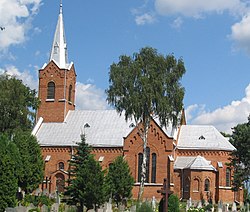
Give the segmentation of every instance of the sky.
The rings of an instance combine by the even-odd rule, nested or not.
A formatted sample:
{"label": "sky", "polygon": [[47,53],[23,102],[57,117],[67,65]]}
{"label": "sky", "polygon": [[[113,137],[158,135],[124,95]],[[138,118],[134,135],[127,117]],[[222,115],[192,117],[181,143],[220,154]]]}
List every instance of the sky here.
{"label": "sky", "polygon": [[[76,109],[110,109],[106,102],[105,90],[109,84],[109,67],[114,62],[119,62],[119,55],[132,55],[147,46],[157,49],[158,53],[165,55],[172,54],[177,58],[183,58],[186,68],[186,72],[181,82],[185,89],[184,105],[188,124],[214,125],[220,131],[231,133],[231,128],[241,123],[246,123],[250,112],[250,0],[212,0],[208,1],[194,0],[129,0],[123,1],[111,0],[107,1],[87,0],[63,0],[63,13],[69,60],[73,62],[77,73],[76,104]],[[0,0],[0,28],[0,46],[0,73],[6,72],[19,78],[27,85],[33,89],[38,89],[38,70],[42,68],[43,64],[48,62],[54,34],[58,17],[60,0]]]}

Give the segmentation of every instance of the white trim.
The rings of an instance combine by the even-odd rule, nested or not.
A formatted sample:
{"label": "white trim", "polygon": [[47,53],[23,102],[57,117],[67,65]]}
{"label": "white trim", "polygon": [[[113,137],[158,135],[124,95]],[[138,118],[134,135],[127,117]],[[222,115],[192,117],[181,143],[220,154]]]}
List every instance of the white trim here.
{"label": "white trim", "polygon": [[47,63],[44,63],[44,64],[41,69],[41,70],[45,68],[47,65]]}
{"label": "white trim", "polygon": [[219,186],[219,189],[223,189],[230,190],[233,188],[229,186],[230,187],[226,186]]}
{"label": "white trim", "polygon": [[34,135],[36,135],[40,127],[43,122],[43,118],[41,117],[39,117],[38,121],[33,129],[31,134]]}
{"label": "white trim", "polygon": [[51,156],[52,155],[47,155],[44,161],[47,162],[50,160]]}
{"label": "white trim", "polygon": [[99,162],[103,162],[104,158],[104,156],[100,156],[98,160]]}
{"label": "white trim", "polygon": [[54,99],[46,99],[46,102],[54,102],[56,100]]}
{"label": "white trim", "polygon": [[65,102],[68,101],[64,98],[65,99],[60,99],[57,101],[61,102]]}
{"label": "white trim", "polygon": [[[163,186],[163,184],[161,183],[144,183],[144,186]],[[141,182],[137,182],[133,184],[136,185],[136,186],[141,184],[139,183]]]}

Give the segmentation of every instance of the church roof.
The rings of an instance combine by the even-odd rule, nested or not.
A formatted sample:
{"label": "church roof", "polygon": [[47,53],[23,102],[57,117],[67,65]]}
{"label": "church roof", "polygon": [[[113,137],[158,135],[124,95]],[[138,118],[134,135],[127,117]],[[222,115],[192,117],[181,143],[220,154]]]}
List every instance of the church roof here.
{"label": "church roof", "polygon": [[[123,145],[124,137],[127,137],[129,133],[133,130],[135,126],[135,122],[131,120],[125,121],[125,117],[124,114],[120,115],[114,110],[78,110],[74,111],[69,111],[64,122],[62,123],[42,123],[42,121],[38,122],[36,126],[33,131],[33,134],[37,137],[38,141],[41,146],[70,146],[75,145],[81,140],[80,135],[85,133],[87,143],[95,147],[122,147]],[[171,138],[171,127],[163,128],[161,129]],[[156,123],[158,121],[156,118]]]}
{"label": "church roof", "polygon": [[134,126],[131,121],[126,122],[124,116],[120,116],[115,110],[98,110],[94,111],[86,110],[81,110],[77,111],[69,111],[64,123],[42,123],[39,129],[36,134],[38,141],[41,146],[72,146],[81,141],[80,135],[85,133],[87,143],[93,146],[106,147],[123,147],[123,139],[127,134],[133,130]]}
{"label": "church roof", "polygon": [[181,127],[178,141],[177,146],[178,149],[189,149],[208,150],[218,150],[231,151],[235,150],[235,148],[214,126],[196,125],[182,125]]}
{"label": "church roof", "polygon": [[53,61],[52,60],[56,63],[59,68],[64,69],[69,69],[70,64],[68,64],[67,47],[65,34],[63,20],[62,5],[62,1],[60,4],[60,10],[59,14],[53,42],[49,61]]}
{"label": "church roof", "polygon": [[198,170],[202,170],[215,171],[216,169],[212,166],[210,161],[206,160],[205,158],[201,156],[191,157],[187,157],[183,156],[183,157],[178,156],[174,164],[174,169],[185,169]]}

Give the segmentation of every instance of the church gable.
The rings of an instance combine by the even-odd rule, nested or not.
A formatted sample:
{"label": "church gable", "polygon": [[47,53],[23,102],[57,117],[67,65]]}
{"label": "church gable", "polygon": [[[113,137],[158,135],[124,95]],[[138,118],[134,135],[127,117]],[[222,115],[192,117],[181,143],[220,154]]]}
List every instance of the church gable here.
{"label": "church gable", "polygon": [[[168,156],[172,153],[173,147],[173,139],[167,136],[164,132],[153,119],[150,123],[150,127],[148,132],[147,155],[147,177],[146,181],[149,185],[153,184],[162,183],[162,179],[166,177],[170,169],[169,160]],[[138,128],[136,126],[132,131],[124,140],[124,144],[123,149],[124,155],[131,169],[132,175],[137,183],[141,182],[140,181],[141,166],[143,154],[143,142],[138,132]]]}

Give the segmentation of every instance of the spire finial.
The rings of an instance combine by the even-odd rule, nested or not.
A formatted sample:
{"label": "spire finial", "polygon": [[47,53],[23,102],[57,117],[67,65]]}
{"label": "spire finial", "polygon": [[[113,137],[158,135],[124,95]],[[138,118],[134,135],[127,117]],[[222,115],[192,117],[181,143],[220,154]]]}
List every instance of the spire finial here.
{"label": "spire finial", "polygon": [[60,12],[58,13],[62,14],[62,0],[60,0]]}

